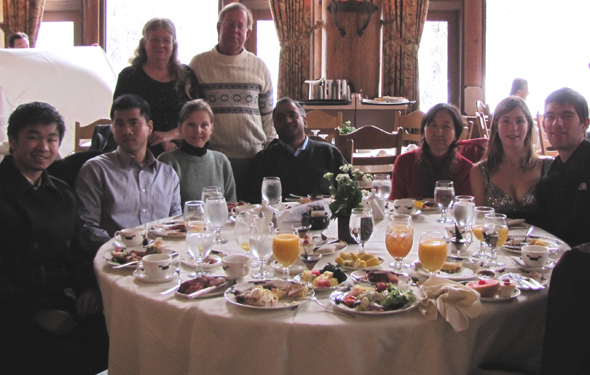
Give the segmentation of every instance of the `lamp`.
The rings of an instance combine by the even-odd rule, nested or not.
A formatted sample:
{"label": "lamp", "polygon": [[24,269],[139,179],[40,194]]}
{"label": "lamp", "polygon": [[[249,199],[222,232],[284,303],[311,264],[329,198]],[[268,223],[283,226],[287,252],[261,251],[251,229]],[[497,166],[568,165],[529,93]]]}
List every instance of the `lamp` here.
{"label": "lamp", "polygon": [[340,24],[337,16],[339,12],[352,13],[367,13],[367,18],[362,27],[357,30],[358,37],[362,36],[370,21],[373,14],[378,10],[378,6],[374,4],[372,0],[352,0],[345,1],[341,0],[332,0],[332,3],[326,8],[332,16],[335,25],[338,29],[343,37],[346,35],[346,31]]}

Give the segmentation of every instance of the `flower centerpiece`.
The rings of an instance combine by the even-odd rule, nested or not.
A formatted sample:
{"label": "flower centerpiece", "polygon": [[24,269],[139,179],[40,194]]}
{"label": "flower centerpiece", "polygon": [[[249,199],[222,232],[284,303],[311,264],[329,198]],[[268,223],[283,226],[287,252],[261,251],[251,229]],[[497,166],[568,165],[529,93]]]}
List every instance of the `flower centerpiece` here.
{"label": "flower centerpiece", "polygon": [[349,224],[351,213],[353,208],[360,208],[362,205],[363,196],[366,195],[359,187],[359,180],[368,183],[372,180],[372,175],[364,173],[358,170],[352,171],[352,164],[347,164],[340,167],[341,172],[334,179],[334,173],[327,173],[323,176],[331,182],[330,191],[332,197],[332,201],[329,206],[331,211],[333,220],[338,219],[338,238],[349,243],[356,243],[350,235],[349,228]]}

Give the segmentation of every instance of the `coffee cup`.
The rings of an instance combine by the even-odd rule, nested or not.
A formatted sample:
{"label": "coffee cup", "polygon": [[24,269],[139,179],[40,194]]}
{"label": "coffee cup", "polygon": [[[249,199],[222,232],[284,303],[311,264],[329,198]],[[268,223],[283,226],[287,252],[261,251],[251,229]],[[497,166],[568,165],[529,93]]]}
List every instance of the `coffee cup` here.
{"label": "coffee cup", "polygon": [[526,245],[522,247],[522,259],[527,267],[535,268],[536,267],[544,267],[547,261],[549,253],[548,248],[544,246],[534,245]]}
{"label": "coffee cup", "polygon": [[142,228],[129,228],[127,229],[123,229],[115,233],[116,240],[122,243],[127,247],[137,247],[142,246],[145,238],[145,230]]}
{"label": "coffee cup", "polygon": [[228,255],[222,259],[222,267],[224,272],[228,277],[232,279],[236,279],[244,277],[248,275],[250,271],[250,257],[243,255]]}
{"label": "coffee cup", "polygon": [[168,254],[151,254],[143,257],[142,262],[143,268],[147,276],[155,279],[159,278],[163,278],[169,275],[172,262],[172,257]]}
{"label": "coffee cup", "polygon": [[393,205],[395,213],[399,214],[403,214],[410,215],[415,212],[415,199],[406,198],[404,199],[398,199],[394,200]]}

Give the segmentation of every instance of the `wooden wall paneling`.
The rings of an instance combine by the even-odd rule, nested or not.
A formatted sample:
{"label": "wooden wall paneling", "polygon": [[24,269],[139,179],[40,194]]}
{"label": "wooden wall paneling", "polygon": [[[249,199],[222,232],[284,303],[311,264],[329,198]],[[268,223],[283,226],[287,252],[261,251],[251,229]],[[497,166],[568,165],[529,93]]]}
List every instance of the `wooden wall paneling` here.
{"label": "wooden wall paneling", "polygon": [[485,0],[464,0],[464,12],[463,49],[464,53],[463,64],[463,76],[464,94],[463,111],[468,114],[472,114],[472,110],[475,106],[475,100],[480,100],[485,102],[484,92],[485,62]]}

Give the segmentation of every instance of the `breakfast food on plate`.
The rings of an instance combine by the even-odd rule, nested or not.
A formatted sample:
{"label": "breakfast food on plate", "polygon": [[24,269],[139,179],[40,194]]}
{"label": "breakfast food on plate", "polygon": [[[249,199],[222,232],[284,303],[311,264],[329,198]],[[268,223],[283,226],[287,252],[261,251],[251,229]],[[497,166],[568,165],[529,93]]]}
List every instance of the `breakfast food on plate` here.
{"label": "breakfast food on plate", "polygon": [[528,245],[535,245],[548,247],[549,245],[547,242],[541,239],[530,239],[527,241]]}
{"label": "breakfast food on plate", "polygon": [[339,254],[335,261],[338,265],[349,267],[360,268],[372,267],[377,266],[381,264],[381,260],[373,254],[366,253],[362,253],[344,252],[344,251],[339,253]]}
{"label": "breakfast food on plate", "polygon": [[440,270],[446,273],[457,273],[461,271],[462,271],[462,263],[460,262],[445,262]]}
{"label": "breakfast food on plate", "polygon": [[235,290],[234,291],[236,302],[253,306],[268,307],[272,307],[277,306],[280,299],[287,298],[301,298],[308,294],[308,288],[302,284],[294,283],[289,284],[284,287],[277,287],[271,281],[270,283],[258,285],[252,287],[245,291]]}
{"label": "breakfast food on plate", "polygon": [[424,201],[423,200],[421,209],[433,209],[438,207],[436,203],[432,201]]}
{"label": "breakfast food on plate", "polygon": [[515,289],[516,288],[516,284],[509,279],[508,278],[503,280],[502,280],[499,285],[498,296],[502,298],[505,298],[512,297]]}
{"label": "breakfast food on plate", "polygon": [[408,307],[416,302],[416,295],[410,290],[404,290],[395,285],[383,283],[376,288],[370,287],[355,286],[347,293],[335,300],[336,304],[343,304],[349,308],[359,311],[373,311],[377,312],[397,310]]}
{"label": "breakfast food on plate", "polygon": [[301,197],[300,199],[299,197],[298,203],[302,204],[306,204],[311,202],[313,200],[309,197]]}
{"label": "breakfast food on plate", "polygon": [[310,271],[306,270],[302,273],[301,278],[302,281],[308,283],[311,281],[314,288],[328,288],[333,287],[347,280],[347,276],[341,269],[330,263],[321,270],[316,270]]}
{"label": "breakfast food on plate", "polygon": [[480,279],[480,280],[469,282],[467,286],[479,292],[480,296],[490,298],[494,297],[497,293],[499,289],[499,280],[486,280]]}
{"label": "breakfast food on plate", "polygon": [[366,276],[366,280],[371,283],[375,283],[382,282],[391,283],[397,286],[399,279],[396,274],[390,271],[378,270],[370,270]]}
{"label": "breakfast food on plate", "polygon": [[183,282],[180,286],[178,290],[179,293],[190,294],[208,287],[217,286],[229,280],[229,278],[221,276],[199,276],[193,279]]}
{"label": "breakfast food on plate", "polygon": [[130,262],[137,261],[141,260],[144,256],[152,254],[158,254],[162,253],[163,243],[162,238],[158,237],[152,244],[144,248],[135,248],[131,249],[123,248],[118,248],[112,251],[111,252],[111,260],[116,262],[120,264],[125,264]]}

